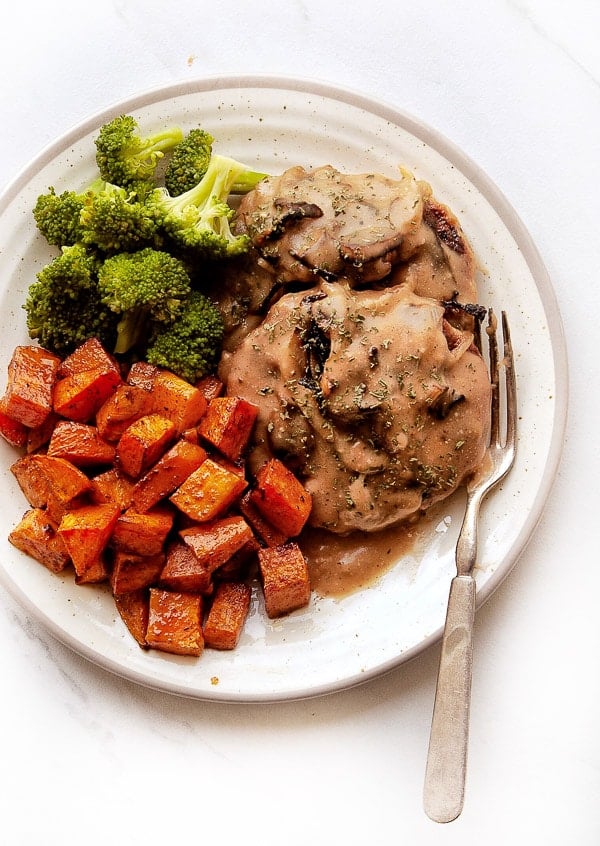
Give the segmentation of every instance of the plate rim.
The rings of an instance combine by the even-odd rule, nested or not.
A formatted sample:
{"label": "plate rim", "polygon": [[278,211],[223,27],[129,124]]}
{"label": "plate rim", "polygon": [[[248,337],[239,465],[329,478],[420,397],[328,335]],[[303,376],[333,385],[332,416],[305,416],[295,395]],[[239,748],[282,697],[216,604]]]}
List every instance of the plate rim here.
{"label": "plate rim", "polygon": [[[521,217],[498,186],[474,160],[444,134],[413,114],[388,102],[351,88],[309,77],[265,74],[221,74],[200,77],[185,81],[149,87],[91,113],[44,147],[21,169],[0,194],[0,216],[8,208],[24,185],[58,153],[114,116],[173,98],[214,90],[273,89],[318,96],[361,109],[406,130],[457,166],[495,211],[518,248],[537,288],[550,332],[556,388],[550,443],[543,473],[530,511],[507,556],[477,592],[476,607],[480,608],[509,575],[527,546],[541,518],[560,466],[568,413],[569,376],[566,340],[556,293],[541,255]],[[63,630],[28,598],[26,594],[11,580],[4,568],[0,566],[0,578],[7,591],[58,640],[95,665],[147,688],[193,699],[225,703],[270,703],[308,699],[343,691],[382,676],[419,655],[442,638],[443,625],[415,645],[392,659],[354,676],[293,691],[244,694],[220,694],[217,686],[214,691],[193,691],[175,682],[154,681],[133,668],[126,668],[106,655],[101,656]]]}

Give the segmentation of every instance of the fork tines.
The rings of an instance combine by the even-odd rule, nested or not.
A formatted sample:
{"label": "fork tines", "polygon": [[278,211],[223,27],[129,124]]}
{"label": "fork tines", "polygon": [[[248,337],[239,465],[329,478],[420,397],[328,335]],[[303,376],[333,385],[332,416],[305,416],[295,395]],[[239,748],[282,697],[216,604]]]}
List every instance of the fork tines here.
{"label": "fork tines", "polygon": [[[512,464],[516,442],[517,401],[513,351],[508,320],[505,310],[501,312],[501,320],[503,340],[503,356],[499,358],[499,348],[497,336],[498,322],[493,309],[489,307],[486,331],[488,339],[489,371],[492,388],[490,447],[502,450],[507,468]],[[504,441],[502,440],[501,423],[504,411],[505,422]],[[504,379],[504,392],[501,390]]]}

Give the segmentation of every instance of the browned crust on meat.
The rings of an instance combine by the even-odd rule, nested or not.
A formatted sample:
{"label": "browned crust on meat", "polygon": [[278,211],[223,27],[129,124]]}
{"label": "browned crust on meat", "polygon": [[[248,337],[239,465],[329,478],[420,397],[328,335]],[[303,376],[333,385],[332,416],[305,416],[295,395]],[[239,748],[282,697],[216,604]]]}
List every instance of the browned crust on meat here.
{"label": "browned crust on meat", "polygon": [[424,203],[423,214],[423,218],[426,224],[430,226],[440,241],[445,244],[448,248],[459,255],[463,255],[466,249],[464,237],[455,217],[446,206],[429,200]]}

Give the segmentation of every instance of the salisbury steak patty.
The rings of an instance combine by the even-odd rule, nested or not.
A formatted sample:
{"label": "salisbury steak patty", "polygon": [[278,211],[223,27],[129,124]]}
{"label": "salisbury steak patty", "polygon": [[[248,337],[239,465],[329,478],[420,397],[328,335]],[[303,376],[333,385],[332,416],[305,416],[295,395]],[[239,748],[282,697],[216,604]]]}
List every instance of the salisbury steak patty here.
{"label": "salisbury steak patty", "polygon": [[247,257],[226,265],[222,274],[215,278],[211,294],[221,302],[227,331],[226,348],[231,351],[243,336],[261,322],[271,305],[286,292],[307,289],[318,282],[342,279],[353,288],[379,287],[404,283],[421,296],[471,303],[476,301],[475,262],[472,250],[451,210],[433,197],[430,186],[402,168],[398,180],[377,174],[344,174],[329,165],[310,170],[295,167],[267,179],[242,199],[233,226],[236,232],[248,234],[253,245]]}
{"label": "salisbury steak patty", "polygon": [[280,176],[268,178],[242,200],[236,220],[236,232],[246,232],[262,256],[272,267],[280,282],[306,280],[312,284],[316,274],[331,279],[341,276],[358,278],[362,282],[375,282],[387,276],[398,259],[398,253],[404,237],[415,229],[422,217],[422,198],[419,184],[409,172],[402,172],[402,179],[394,180],[379,174],[345,175],[327,164],[310,172],[299,166],[291,168]]}
{"label": "salisbury steak patty", "polygon": [[333,282],[321,282],[307,291],[285,294],[271,307],[262,323],[247,335],[231,354],[225,354],[220,371],[230,393],[243,396],[260,407],[251,461],[256,467],[272,454],[281,457],[300,476],[313,498],[312,524],[341,534],[356,530],[374,531],[402,521],[452,493],[483,460],[489,425],[490,383],[485,365],[473,342],[472,332],[447,323],[444,306],[434,299],[419,296],[407,285],[395,285],[383,290],[354,290],[346,279]]}

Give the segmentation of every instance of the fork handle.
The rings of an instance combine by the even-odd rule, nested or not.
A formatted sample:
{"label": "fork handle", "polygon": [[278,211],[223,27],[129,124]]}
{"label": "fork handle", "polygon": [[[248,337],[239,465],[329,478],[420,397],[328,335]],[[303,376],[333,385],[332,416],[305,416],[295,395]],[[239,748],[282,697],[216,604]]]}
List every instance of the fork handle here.
{"label": "fork handle", "polygon": [[472,673],[473,627],[475,604],[475,579],[470,575],[457,575],[451,582],[441,653],[424,784],[423,802],[425,811],[430,818],[437,822],[450,822],[460,815],[463,806],[466,772]]}

